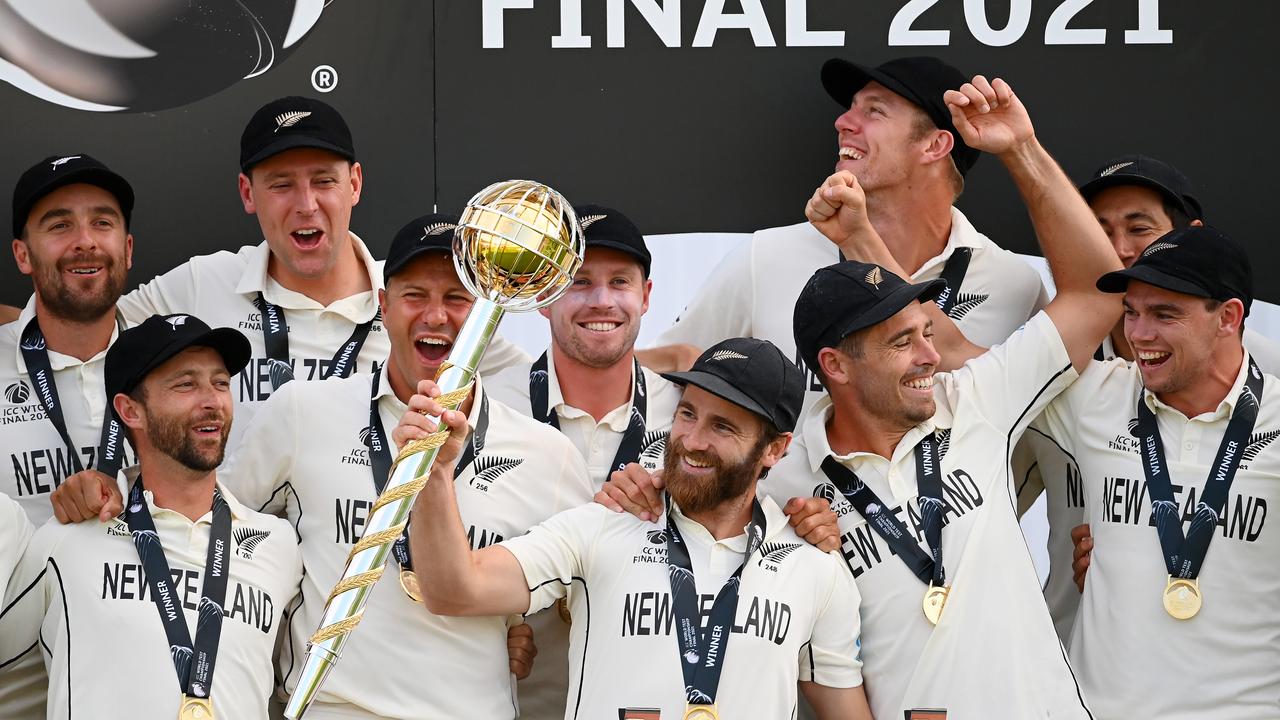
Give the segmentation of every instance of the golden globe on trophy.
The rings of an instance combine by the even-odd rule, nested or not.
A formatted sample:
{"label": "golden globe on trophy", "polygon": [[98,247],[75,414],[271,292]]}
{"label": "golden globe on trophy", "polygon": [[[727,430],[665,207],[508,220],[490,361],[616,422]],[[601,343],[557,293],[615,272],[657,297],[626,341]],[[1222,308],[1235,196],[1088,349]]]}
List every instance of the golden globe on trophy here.
{"label": "golden globe on trophy", "polygon": [[[460,406],[470,393],[478,365],[504,313],[533,310],[551,303],[567,290],[583,260],[584,242],[579,222],[570,204],[555,190],[533,181],[515,180],[493,184],[470,198],[455,231],[453,258],[457,273],[468,290],[477,298],[436,380],[443,394],[437,400],[453,410]],[[404,531],[415,500],[449,431],[443,430],[402,447],[392,467],[387,484],[370,511],[364,535],[351,550],[342,578],[330,593],[321,625],[311,638],[304,667],[285,711],[286,717],[295,720],[302,718],[338,659],[345,641],[362,617],[369,592],[382,576],[392,546]],[[410,577],[400,579],[407,592],[417,581]]]}

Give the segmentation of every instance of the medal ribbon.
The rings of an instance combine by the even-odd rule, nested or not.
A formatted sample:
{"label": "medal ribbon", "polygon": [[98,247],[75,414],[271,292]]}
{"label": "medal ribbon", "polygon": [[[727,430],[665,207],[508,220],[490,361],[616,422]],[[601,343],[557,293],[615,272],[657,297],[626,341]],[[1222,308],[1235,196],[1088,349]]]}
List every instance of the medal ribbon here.
{"label": "medal ribbon", "polygon": [[[937,304],[944,314],[948,314],[955,305],[972,256],[972,248],[966,247],[957,247],[944,265],[940,278],[947,282],[947,287],[936,299]],[[848,260],[843,251],[838,249],[839,260],[843,262]],[[909,282],[910,278],[902,278]]]}
{"label": "medal ribbon", "polygon": [[[262,293],[258,293],[255,303],[261,311],[265,350],[268,358],[288,366],[290,360],[287,322],[283,310],[266,300]],[[351,336],[338,349],[321,375],[321,380],[332,377],[348,378],[354,370],[359,353],[369,334],[373,324],[378,318],[377,312],[369,321],[357,324]],[[292,369],[278,384],[273,384],[275,389],[292,379]]]}
{"label": "medal ribbon", "polygon": [[[647,412],[646,383],[638,359],[633,359],[633,376],[632,407],[627,428],[614,458],[610,471],[622,470],[627,464],[637,462],[643,449]],[[532,364],[529,380],[530,402],[533,419],[560,429],[558,414],[549,405],[549,390],[548,355],[546,351]]]}
{"label": "medal ribbon", "polygon": [[[47,352],[46,340],[38,324],[38,319],[33,317],[24,329],[20,341],[20,348],[33,389],[39,397],[49,419],[56,429],[67,448],[74,471],[79,472],[85,469],[75,445],[69,435]],[[114,478],[123,464],[123,431],[112,409],[112,398],[107,398],[103,413],[103,422],[95,459],[95,468],[107,476]]]}
{"label": "medal ribbon", "polygon": [[1156,527],[1168,572],[1173,577],[1188,579],[1197,578],[1227,499],[1228,493],[1255,424],[1263,391],[1263,376],[1251,357],[1246,382],[1239,395],[1219,447],[1203,493],[1184,536],[1181,512],[1172,490],[1172,484],[1156,418],[1140,394],[1137,404],[1138,423],[1134,431],[1141,443],[1142,463],[1152,507],[1151,522]]}
{"label": "medal ribbon", "polygon": [[231,530],[231,512],[219,490],[215,488],[212,506],[213,521],[210,533],[194,644],[174,586],[167,561],[143,492],[143,481],[140,475],[131,490],[125,518],[144,569],[152,597],[164,626],[179,683],[184,695],[207,699],[210,695],[219,643],[229,574]]}
{"label": "medal ribbon", "polygon": [[[370,451],[371,467],[376,494],[381,495],[387,483],[394,460],[386,432],[378,411],[378,400],[381,371],[372,375],[368,438],[366,444]],[[474,433],[469,434],[462,453],[455,467],[454,478],[459,477],[474,461],[484,446],[489,424],[489,408],[487,394],[480,393],[480,409]],[[404,570],[412,570],[412,559],[409,551],[408,536],[408,525],[392,547],[392,554]]]}
{"label": "medal ribbon", "polygon": [[740,581],[745,565],[763,542],[767,528],[766,518],[758,500],[753,498],[751,523],[746,528],[748,541],[743,562],[726,581],[715,597],[705,631],[701,630],[700,604],[690,557],[686,546],[672,518],[672,506],[668,495],[666,517],[669,581],[672,594],[672,610],[675,617],[680,660],[685,686],[687,703],[691,705],[713,705],[715,701],[739,598]]}
{"label": "medal ribbon", "polygon": [[920,441],[915,450],[920,513],[925,539],[931,551],[927,554],[913,538],[908,528],[854,472],[829,455],[822,461],[821,468],[828,479],[890,547],[891,551],[900,558],[922,582],[939,586],[945,585],[945,572],[941,534],[947,505],[942,495],[941,471],[936,434],[931,433]]}

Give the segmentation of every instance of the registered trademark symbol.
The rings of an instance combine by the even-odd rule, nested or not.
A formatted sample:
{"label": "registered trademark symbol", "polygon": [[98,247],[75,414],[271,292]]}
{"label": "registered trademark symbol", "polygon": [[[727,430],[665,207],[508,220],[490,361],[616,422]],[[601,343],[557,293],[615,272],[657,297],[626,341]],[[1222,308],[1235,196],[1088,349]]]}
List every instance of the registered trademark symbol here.
{"label": "registered trademark symbol", "polygon": [[338,76],[336,71],[331,65],[319,65],[311,72],[311,83],[314,89],[319,92],[326,93],[335,89],[338,83]]}

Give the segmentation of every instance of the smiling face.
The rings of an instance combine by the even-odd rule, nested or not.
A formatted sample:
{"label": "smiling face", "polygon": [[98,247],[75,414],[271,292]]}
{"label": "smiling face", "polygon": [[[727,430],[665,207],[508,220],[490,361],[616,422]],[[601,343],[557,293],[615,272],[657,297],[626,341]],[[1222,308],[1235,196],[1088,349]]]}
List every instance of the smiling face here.
{"label": "smiling face", "polygon": [[1156,240],[1174,229],[1173,222],[1165,209],[1163,197],[1156,191],[1147,187],[1132,185],[1122,185],[1104,189],[1093,195],[1088,202],[1125,268],[1131,267],[1144,250]]}
{"label": "smiling face", "polygon": [[762,419],[754,413],[695,386],[689,385],[685,389],[673,419],[664,460],[663,479],[672,498],[685,514],[705,512],[753,490],[755,482],[766,468],[771,467],[783,457],[791,434],[781,434],[774,438],[766,437]]}
{"label": "smiling face", "polygon": [[32,277],[35,291],[41,310],[74,322],[89,322],[112,312],[125,286],[127,272],[130,267],[133,238],[127,232],[123,215],[116,197],[101,187],[81,183],[62,187],[39,199],[28,216],[23,239],[14,239],[12,248],[19,271]]}
{"label": "smiling face", "polygon": [[115,401],[121,417],[130,430],[136,444],[141,441],[157,451],[172,458],[185,467],[200,472],[210,472],[222,463],[232,420],[232,398],[230,390],[230,376],[221,355],[211,348],[197,346],[185,349],[150,372],[132,396],[118,395]]}
{"label": "smiling face", "polygon": [[836,119],[835,125],[838,135],[838,160],[835,170],[852,172],[864,190],[870,192],[906,182],[932,139],[932,123],[918,107],[903,97],[872,81],[856,93],[848,110]]}
{"label": "smiling face", "polygon": [[641,265],[631,256],[613,249],[596,247],[586,249],[584,262],[566,294],[541,312],[550,320],[553,341],[568,358],[590,368],[608,368],[626,358],[633,348],[640,329],[641,317],[647,311],[652,282],[644,278]]}
{"label": "smiling face", "polygon": [[918,302],[911,302],[899,312],[878,324],[859,331],[840,344],[843,349],[823,348],[819,354],[819,360],[829,381],[845,386],[831,391],[851,398],[862,412],[876,419],[881,426],[899,431],[905,431],[932,417],[936,409],[933,391],[934,376],[940,357],[933,345],[932,323]]}
{"label": "smiling face", "polygon": [[1220,342],[1233,341],[1237,338],[1244,308],[1237,299],[1216,304],[1202,298],[1166,290],[1140,281],[1130,280],[1124,299],[1124,334],[1133,349],[1144,384],[1149,390],[1163,397],[1195,389],[1207,377],[1211,376],[1215,366],[1215,352]]}
{"label": "smiling face", "polygon": [[458,333],[471,309],[474,299],[459,279],[449,254],[442,252],[429,252],[412,260],[388,280],[386,289],[380,292],[383,324],[391,343],[388,370],[393,389],[403,400],[413,394],[420,380],[434,378],[451,350]]}
{"label": "smiling face", "polygon": [[239,179],[240,195],[246,212],[256,215],[264,237],[271,251],[270,274],[287,287],[324,277],[337,264],[341,252],[349,250],[349,230],[352,208],[359,202],[362,185],[362,167],[330,152],[312,148],[299,148],[285,151],[270,157],[251,168],[249,177],[241,173]]}

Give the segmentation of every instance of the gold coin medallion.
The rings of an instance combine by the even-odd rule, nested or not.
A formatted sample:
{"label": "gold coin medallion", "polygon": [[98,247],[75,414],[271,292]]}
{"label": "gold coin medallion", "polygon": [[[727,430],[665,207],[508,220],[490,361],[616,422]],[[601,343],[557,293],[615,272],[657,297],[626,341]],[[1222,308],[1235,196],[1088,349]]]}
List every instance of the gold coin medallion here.
{"label": "gold coin medallion", "polygon": [[421,603],[423,598],[419,581],[415,574],[412,570],[402,569],[399,577],[401,586],[406,595],[415,602]]}
{"label": "gold coin medallion", "polygon": [[1197,615],[1202,606],[1203,598],[1198,585],[1198,579],[1173,578],[1170,576],[1163,594],[1163,605],[1167,613],[1174,618],[1180,620],[1187,620]]}
{"label": "gold coin medallion", "polygon": [[950,591],[950,586],[945,585],[937,586],[930,584],[923,598],[922,607],[926,619],[933,625],[937,625],[941,616]]}
{"label": "gold coin medallion", "polygon": [[684,720],[719,720],[718,711],[716,705],[687,705],[684,715]]}
{"label": "gold coin medallion", "polygon": [[211,700],[207,698],[201,698],[189,696],[184,694],[181,702],[179,714],[179,720],[214,720],[213,708]]}

